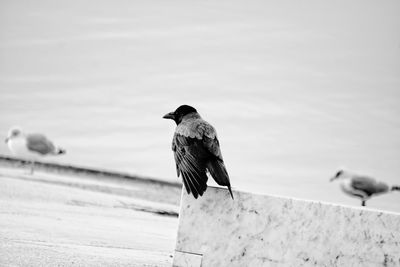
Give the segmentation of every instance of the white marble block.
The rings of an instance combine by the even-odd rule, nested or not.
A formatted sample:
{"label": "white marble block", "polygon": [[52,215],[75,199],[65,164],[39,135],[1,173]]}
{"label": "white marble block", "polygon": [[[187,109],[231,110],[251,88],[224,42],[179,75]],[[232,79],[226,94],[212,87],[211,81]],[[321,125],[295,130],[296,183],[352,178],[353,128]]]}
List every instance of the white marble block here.
{"label": "white marble block", "polygon": [[[354,208],[322,203],[240,192],[234,191],[234,201],[230,197],[228,191],[222,188],[209,187],[202,198],[195,199],[184,191],[182,197],[177,242],[174,262],[175,266],[284,266],[400,266],[400,214],[376,211],[363,208]],[[185,265],[185,261],[191,264]]]}

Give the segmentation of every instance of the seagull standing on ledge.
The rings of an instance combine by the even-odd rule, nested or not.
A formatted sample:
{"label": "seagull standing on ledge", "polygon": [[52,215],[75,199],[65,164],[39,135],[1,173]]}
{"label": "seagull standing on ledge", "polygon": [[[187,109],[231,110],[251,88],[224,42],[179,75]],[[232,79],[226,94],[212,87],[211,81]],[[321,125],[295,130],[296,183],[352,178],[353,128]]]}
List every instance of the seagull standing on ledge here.
{"label": "seagull standing on ledge", "polygon": [[172,143],[172,149],[174,153],[178,178],[182,174],[183,185],[186,189],[188,194],[192,193],[195,198],[203,195],[207,188],[207,179],[208,181],[207,171],[219,185],[227,186],[233,200],[229,177],[221,153],[215,129],[207,122],[203,120],[195,108],[187,105],[182,105],[172,112],[167,114],[162,118],[174,120],[177,125]]}
{"label": "seagull standing on ledge", "polygon": [[14,127],[9,130],[8,135],[5,141],[13,155],[20,157],[27,160],[31,162],[31,175],[34,171],[34,164],[37,159],[42,156],[52,155],[56,155],[65,154],[66,152],[64,149],[56,147],[51,141],[41,134],[24,134],[21,129],[17,127]]}
{"label": "seagull standing on ledge", "polygon": [[400,186],[394,186],[390,187],[386,183],[378,181],[370,177],[353,174],[342,170],[341,170],[336,173],[336,175],[330,179],[331,182],[335,180],[340,180],[340,186],[343,192],[353,197],[359,197],[362,201],[362,206],[365,206],[368,199],[373,196],[385,193],[396,190],[400,190]]}

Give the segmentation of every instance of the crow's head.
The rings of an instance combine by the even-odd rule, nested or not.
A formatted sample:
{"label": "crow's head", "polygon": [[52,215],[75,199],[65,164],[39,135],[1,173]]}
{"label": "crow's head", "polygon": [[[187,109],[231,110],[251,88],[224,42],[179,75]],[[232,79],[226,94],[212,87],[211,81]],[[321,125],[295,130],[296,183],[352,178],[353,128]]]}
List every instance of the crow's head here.
{"label": "crow's head", "polygon": [[175,111],[168,113],[162,117],[166,119],[171,119],[175,121],[177,125],[181,122],[183,117],[188,114],[193,113],[198,111],[194,108],[188,105],[182,105],[175,110]]}

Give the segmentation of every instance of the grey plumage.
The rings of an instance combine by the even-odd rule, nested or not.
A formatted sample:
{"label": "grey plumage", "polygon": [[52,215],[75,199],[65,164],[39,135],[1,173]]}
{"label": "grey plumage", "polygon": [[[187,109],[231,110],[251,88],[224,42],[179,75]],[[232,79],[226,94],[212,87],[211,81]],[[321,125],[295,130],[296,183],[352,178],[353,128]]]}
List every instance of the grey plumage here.
{"label": "grey plumage", "polygon": [[358,190],[365,192],[365,194],[369,197],[375,194],[385,193],[389,191],[389,187],[386,183],[380,182],[370,177],[354,175],[351,180],[351,183],[352,187]]}
{"label": "grey plumage", "polygon": [[27,146],[29,150],[38,153],[42,155],[52,154],[55,155],[60,154],[64,154],[65,150],[60,148],[56,148],[52,142],[43,135],[41,134],[29,134],[26,136],[27,142]]}

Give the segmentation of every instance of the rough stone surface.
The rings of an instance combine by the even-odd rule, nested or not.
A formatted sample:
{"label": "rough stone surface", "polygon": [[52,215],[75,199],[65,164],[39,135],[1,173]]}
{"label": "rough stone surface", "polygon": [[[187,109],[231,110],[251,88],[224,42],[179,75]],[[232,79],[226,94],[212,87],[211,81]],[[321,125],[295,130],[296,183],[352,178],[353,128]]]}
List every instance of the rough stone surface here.
{"label": "rough stone surface", "polygon": [[219,188],[209,187],[203,197],[197,200],[183,192],[181,205],[180,218],[176,250],[203,255],[201,266],[400,266],[400,214],[375,211],[364,208],[353,208],[329,204],[239,192],[234,192],[235,200],[231,199],[227,190]]}
{"label": "rough stone surface", "polygon": [[175,251],[173,266],[174,267],[200,267],[201,265],[202,255],[189,253],[179,251]]}

